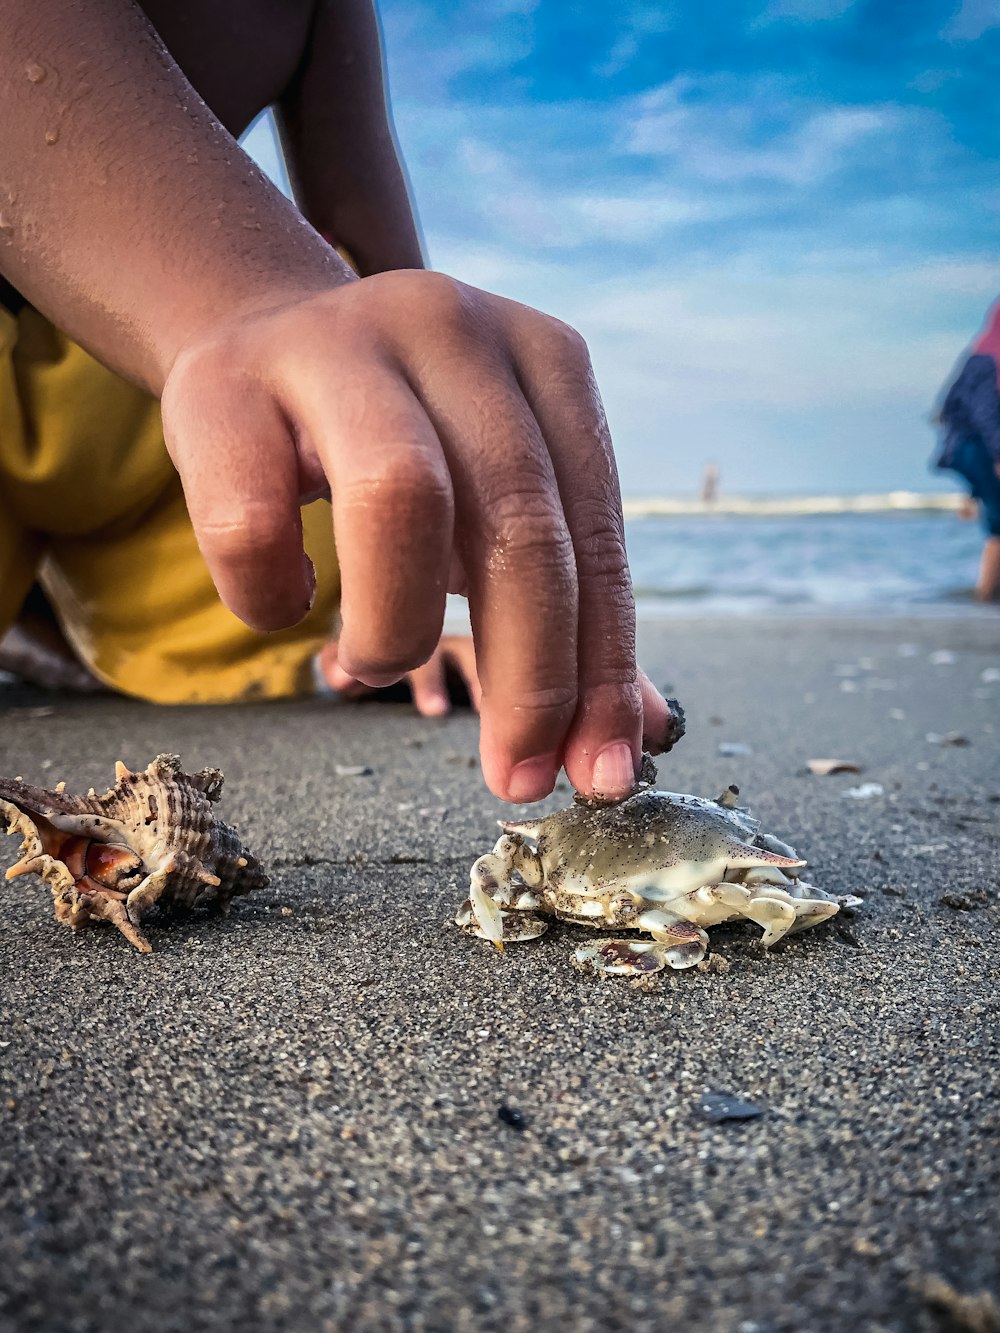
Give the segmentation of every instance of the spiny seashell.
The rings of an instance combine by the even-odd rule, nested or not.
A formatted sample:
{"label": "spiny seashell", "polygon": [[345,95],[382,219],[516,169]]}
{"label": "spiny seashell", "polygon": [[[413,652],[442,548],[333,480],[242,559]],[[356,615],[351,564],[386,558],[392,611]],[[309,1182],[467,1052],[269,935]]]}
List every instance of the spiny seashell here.
{"label": "spiny seashell", "polygon": [[205,769],[193,775],[182,773],[178,756],[160,754],[144,771],[132,772],[119,761],[114,786],[102,795],[73,796],[62,782],[50,791],[13,779],[0,779],[0,813],[10,832],[22,834],[21,859],[7,871],[6,879],[35,872],[52,886],[56,918],[77,930],[93,919],[111,921],[140,952],[153,950],[139,922],[154,903],[190,907],[210,906],[226,911],[232,897],[266,886],[268,879],[255,857],[242,846],[237,830],[215,818],[212,806],[220,797],[224,777],[218,769]]}

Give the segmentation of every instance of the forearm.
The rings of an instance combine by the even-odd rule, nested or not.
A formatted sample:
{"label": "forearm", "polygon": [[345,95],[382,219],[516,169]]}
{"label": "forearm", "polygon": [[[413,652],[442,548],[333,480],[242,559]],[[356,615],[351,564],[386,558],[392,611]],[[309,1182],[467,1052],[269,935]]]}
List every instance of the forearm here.
{"label": "forearm", "polygon": [[276,303],[284,291],[308,291],[351,280],[337,256],[254,166],[193,90],[142,15],[129,0],[89,0],[85,6],[58,0],[7,0],[0,63],[0,270],[36,305],[107,364],[158,393],[179,350],[225,316]]}
{"label": "forearm", "polygon": [[395,143],[385,91],[380,37],[372,0],[324,0],[317,6],[306,64],[277,108],[277,117],[296,200],[313,226],[348,249],[363,275],[395,269],[424,267],[419,235],[403,169]]}

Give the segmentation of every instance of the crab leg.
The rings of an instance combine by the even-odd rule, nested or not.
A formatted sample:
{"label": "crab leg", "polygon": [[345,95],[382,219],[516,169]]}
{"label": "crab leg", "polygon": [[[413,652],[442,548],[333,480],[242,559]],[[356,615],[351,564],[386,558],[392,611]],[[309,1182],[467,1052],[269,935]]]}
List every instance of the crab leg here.
{"label": "crab leg", "polygon": [[[627,975],[640,976],[658,973],[668,964],[670,950],[651,940],[616,939],[604,939],[577,947],[572,957],[573,965],[583,972],[594,972],[600,975]],[[682,967],[691,965],[670,963],[674,967]]]}
{"label": "crab leg", "polygon": [[[505,934],[514,939],[532,938],[544,932],[545,925],[529,914],[541,901],[530,891],[542,883],[542,867],[536,855],[517,834],[504,834],[497,842],[492,852],[480,857],[472,866],[469,898],[460,910],[456,921],[465,928],[471,925],[474,933],[491,941],[498,949],[503,950]],[[509,933],[505,931],[505,917],[512,912],[525,914]],[[514,880],[515,874],[528,887],[525,892]]]}
{"label": "crab leg", "polygon": [[639,916],[635,922],[638,928],[649,933],[661,950],[663,957],[673,969],[682,969],[695,965],[702,960],[708,950],[709,938],[705,931],[677,914],[659,909],[651,909]]}
{"label": "crab leg", "polygon": [[762,927],[764,932],[760,942],[763,949],[768,949],[794,927],[796,919],[796,909],[791,901],[763,895],[752,896],[742,910],[746,917]]}
{"label": "crab leg", "polygon": [[512,875],[517,874],[529,888],[539,888],[543,881],[543,872],[541,863],[536,852],[526,844],[523,838],[516,834],[504,833],[494,846],[492,855],[500,860],[503,870],[502,882],[509,882]]}
{"label": "crab leg", "polygon": [[815,899],[811,900],[798,900],[796,907],[796,919],[794,923],[789,929],[789,933],[795,933],[818,924],[837,914],[840,909],[838,902]]}

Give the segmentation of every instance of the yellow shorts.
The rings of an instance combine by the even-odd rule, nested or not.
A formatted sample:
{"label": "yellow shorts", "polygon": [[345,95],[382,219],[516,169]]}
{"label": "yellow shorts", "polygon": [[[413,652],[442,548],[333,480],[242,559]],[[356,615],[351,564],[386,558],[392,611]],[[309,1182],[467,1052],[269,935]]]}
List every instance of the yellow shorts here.
{"label": "yellow shorts", "polygon": [[186,511],[181,486],[164,446],[158,402],[100,365],[30,306],[13,315],[0,306],[0,634],[13,622],[33,581],[40,580],[77,654],[99,678],[122,692],[161,703],[220,703],[312,692],[314,656],[332,631],[339,597],[339,581],[329,504],[320,501],[303,509],[304,542],[317,572],[317,596],[309,616],[293,629],[265,635],[249,629],[222,605],[201,555]]}

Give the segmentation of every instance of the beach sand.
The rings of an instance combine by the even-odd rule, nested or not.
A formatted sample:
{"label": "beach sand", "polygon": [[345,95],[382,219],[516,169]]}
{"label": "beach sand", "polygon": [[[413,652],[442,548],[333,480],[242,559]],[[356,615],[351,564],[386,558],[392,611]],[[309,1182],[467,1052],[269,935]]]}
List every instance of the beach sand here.
{"label": "beach sand", "polygon": [[[221,809],[272,868],[274,884],[220,920],[200,917],[149,926],[155,954],[140,957],[109,927],[74,936],[53,921],[48,888],[28,877],[0,887],[0,1331],[138,1330],[731,1330],[738,1333],[995,1328],[1000,1275],[1000,895],[1000,685],[981,678],[1000,663],[1000,619],[672,621],[642,626],[642,660],[687,709],[690,735],[660,766],[661,786],[713,795],[733,781],[768,828],[807,855],[816,884],[865,898],[857,914],[796,936],[764,956],[749,924],[715,928],[712,949],[730,969],[668,973],[653,993],[579,976],[569,959],[584,931],[557,925],[542,940],[499,953],[451,926],[474,857],[492,844],[499,807],[475,767],[476,724],[468,715],[428,724],[404,706],[332,707],[321,702],[214,710],[158,709],[117,699],[69,700],[10,690],[0,695],[0,773],[103,790],[118,758],[139,767],[160,751],[179,751],[187,768],[219,763],[228,777]],[[706,1089],[747,1096],[766,1112],[748,1123],[708,1123],[698,1109]],[[865,772],[819,778],[804,772],[810,757],[855,759]],[[870,780],[885,792],[865,801],[841,793]],[[926,733],[961,733],[968,746],[933,745]],[[753,753],[722,758],[720,741],[749,745]],[[365,763],[371,776],[337,776],[336,766]]]}

